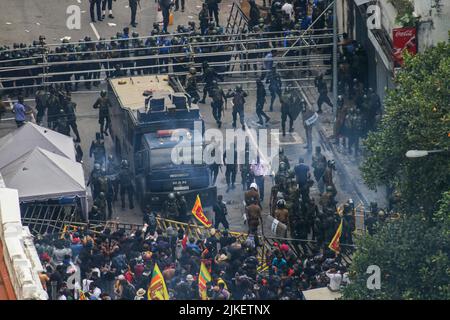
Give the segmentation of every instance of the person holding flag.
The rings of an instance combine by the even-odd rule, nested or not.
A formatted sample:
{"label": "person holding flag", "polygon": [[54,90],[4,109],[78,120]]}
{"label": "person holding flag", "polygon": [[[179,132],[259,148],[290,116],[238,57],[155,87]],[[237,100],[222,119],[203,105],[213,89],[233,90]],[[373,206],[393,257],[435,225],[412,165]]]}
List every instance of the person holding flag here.
{"label": "person holding flag", "polygon": [[340,252],[340,239],[342,235],[343,220],[341,217],[341,220],[337,230],[329,245],[328,244],[328,248],[336,253],[337,256]]}
{"label": "person holding flag", "polygon": [[201,300],[209,300],[209,298],[207,294],[207,283],[211,282],[212,278],[204,262],[201,263],[200,271],[198,277],[198,283],[199,293]]}
{"label": "person holding flag", "polygon": [[155,263],[150,284],[148,289],[147,296],[148,300],[169,300],[169,296],[167,288],[165,283],[164,278],[157,264]]}
{"label": "person holding flag", "polygon": [[197,220],[202,223],[205,227],[209,228],[212,226],[212,222],[208,219],[204,213],[199,195],[198,194],[192,210],[192,213]]}

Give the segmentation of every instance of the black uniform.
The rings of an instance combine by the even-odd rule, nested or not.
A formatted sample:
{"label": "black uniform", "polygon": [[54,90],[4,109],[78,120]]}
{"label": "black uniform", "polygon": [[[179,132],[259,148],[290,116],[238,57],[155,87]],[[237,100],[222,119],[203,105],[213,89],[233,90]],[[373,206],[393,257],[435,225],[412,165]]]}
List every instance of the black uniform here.
{"label": "black uniform", "polygon": [[[109,110],[110,106],[111,108],[111,103],[109,99],[106,97],[101,97],[97,99],[97,100],[94,104],[93,108],[95,109],[99,109],[99,120],[101,137],[103,138],[104,133],[107,137],[108,135],[107,131],[109,128],[110,123]],[[105,123],[106,121],[106,125],[105,127]]]}
{"label": "black uniform", "polygon": [[102,0],[90,0],[90,11],[91,21],[94,22],[95,22],[95,9],[96,11],[97,19],[98,21],[102,21],[101,12],[101,4]]}
{"label": "black uniform", "polygon": [[227,208],[224,202],[222,201],[217,200],[217,201],[213,206],[213,210],[215,214],[214,223],[214,228],[218,229],[219,225],[222,224],[225,229],[229,229],[229,224],[226,217],[228,212],[227,213]]}
{"label": "black uniform", "polygon": [[233,98],[233,108],[232,112],[233,122],[233,128],[236,128],[237,115],[239,114],[240,122],[242,126],[242,127],[245,131],[244,112],[245,97],[247,97],[247,93],[241,90],[239,91],[235,91],[233,92],[229,91],[226,96],[226,98]]}
{"label": "black uniform", "polygon": [[322,104],[325,103],[331,107],[332,108],[333,108],[333,104],[328,96],[328,89],[326,84],[321,77],[315,79],[315,85],[319,93],[319,96],[317,102],[318,108],[318,112],[321,113],[322,111]]}
{"label": "black uniform", "polygon": [[102,165],[105,161],[105,158],[106,152],[103,139],[102,138],[101,140],[99,136],[97,140],[92,141],[90,149],[90,157],[94,156],[94,159],[95,163],[98,163]]}
{"label": "black uniform", "polygon": [[138,3],[138,0],[129,0],[129,5],[131,12],[131,20],[130,24],[134,27],[137,25],[136,20],[136,15]]}
{"label": "black uniform", "polygon": [[223,110],[224,100],[226,97],[222,89],[220,88],[216,85],[217,86],[212,87],[210,93],[212,100],[211,104],[213,116],[219,128],[221,127],[222,121],[221,123],[222,114]]}
{"label": "black uniform", "polygon": [[230,188],[234,189],[235,185],[237,169],[238,164],[237,163],[237,152],[235,149],[234,154],[234,162],[230,161],[227,164],[226,160],[226,150],[224,153],[223,157],[223,161],[226,167],[225,175],[226,179],[227,186],[227,190],[228,192]]}
{"label": "black uniform", "polygon": [[263,124],[263,120],[262,117],[264,117],[267,123],[271,119],[267,115],[263,110],[266,100],[266,91],[264,86],[261,82],[257,84],[257,88],[256,99],[257,97],[256,104],[256,113],[258,117],[260,125],[261,124]]}
{"label": "black uniform", "polygon": [[134,187],[132,181],[132,177],[131,173],[129,169],[125,167],[122,167],[119,173],[120,189],[120,194],[122,205],[122,209],[125,209],[125,199],[126,193],[128,196],[129,206],[130,210],[134,208],[133,200],[134,192]]}
{"label": "black uniform", "polygon": [[64,106],[64,110],[67,117],[67,120],[68,124],[76,136],[76,138],[77,138],[75,142],[80,142],[80,137],[79,132],[77,127],[75,109],[76,111],[76,104],[73,102],[69,100],[68,102],[67,100]]}

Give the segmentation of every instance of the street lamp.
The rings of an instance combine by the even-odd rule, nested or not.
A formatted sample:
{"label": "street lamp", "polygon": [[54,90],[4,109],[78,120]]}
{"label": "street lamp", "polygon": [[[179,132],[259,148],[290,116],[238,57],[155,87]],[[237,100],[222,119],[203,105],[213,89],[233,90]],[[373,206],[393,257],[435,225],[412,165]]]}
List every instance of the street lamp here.
{"label": "street lamp", "polygon": [[406,152],[406,157],[410,158],[414,158],[425,157],[432,153],[438,153],[445,152],[448,150],[410,150]]}

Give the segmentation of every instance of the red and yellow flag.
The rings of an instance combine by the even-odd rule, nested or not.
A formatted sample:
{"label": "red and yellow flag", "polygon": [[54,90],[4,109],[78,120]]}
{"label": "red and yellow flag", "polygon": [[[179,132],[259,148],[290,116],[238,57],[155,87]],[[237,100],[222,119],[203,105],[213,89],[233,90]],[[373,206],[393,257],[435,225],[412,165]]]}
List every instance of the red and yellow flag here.
{"label": "red and yellow flag", "polygon": [[212,222],[208,220],[203,211],[199,195],[198,194],[194,205],[192,211],[192,213],[198,221],[200,221],[204,226],[209,228],[210,227],[212,226]]}
{"label": "red and yellow flag", "polygon": [[79,299],[77,300],[88,300],[85,294],[82,290],[79,290]]}
{"label": "red and yellow flag", "polygon": [[337,254],[340,253],[340,238],[342,234],[343,221],[341,218],[341,221],[335,234],[330,243],[328,247]]}
{"label": "red and yellow flag", "polygon": [[156,262],[153,270],[152,277],[148,290],[148,300],[169,300],[169,296],[165,282],[162,274]]}
{"label": "red and yellow flag", "polygon": [[204,262],[202,262],[198,278],[199,284],[198,282],[199,292],[200,296],[202,300],[208,300],[207,293],[207,289],[206,284],[212,280],[211,276]]}

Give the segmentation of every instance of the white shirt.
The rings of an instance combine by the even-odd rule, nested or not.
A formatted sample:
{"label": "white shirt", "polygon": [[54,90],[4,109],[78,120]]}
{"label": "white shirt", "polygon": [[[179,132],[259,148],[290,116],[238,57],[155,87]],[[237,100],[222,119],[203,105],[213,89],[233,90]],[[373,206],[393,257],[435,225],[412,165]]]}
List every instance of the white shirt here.
{"label": "white shirt", "polygon": [[339,273],[330,273],[328,270],[326,273],[330,280],[330,286],[331,290],[336,291],[338,291],[340,288],[341,283],[342,279],[342,275]]}
{"label": "white shirt", "polygon": [[293,20],[293,16],[294,12],[293,5],[289,3],[285,3],[282,7],[282,9],[281,9],[285,14],[289,15],[290,20]]}
{"label": "white shirt", "polygon": [[251,166],[251,170],[255,176],[262,176],[266,175],[266,171],[267,171],[265,167],[262,163],[258,163],[260,164],[252,164]]}

